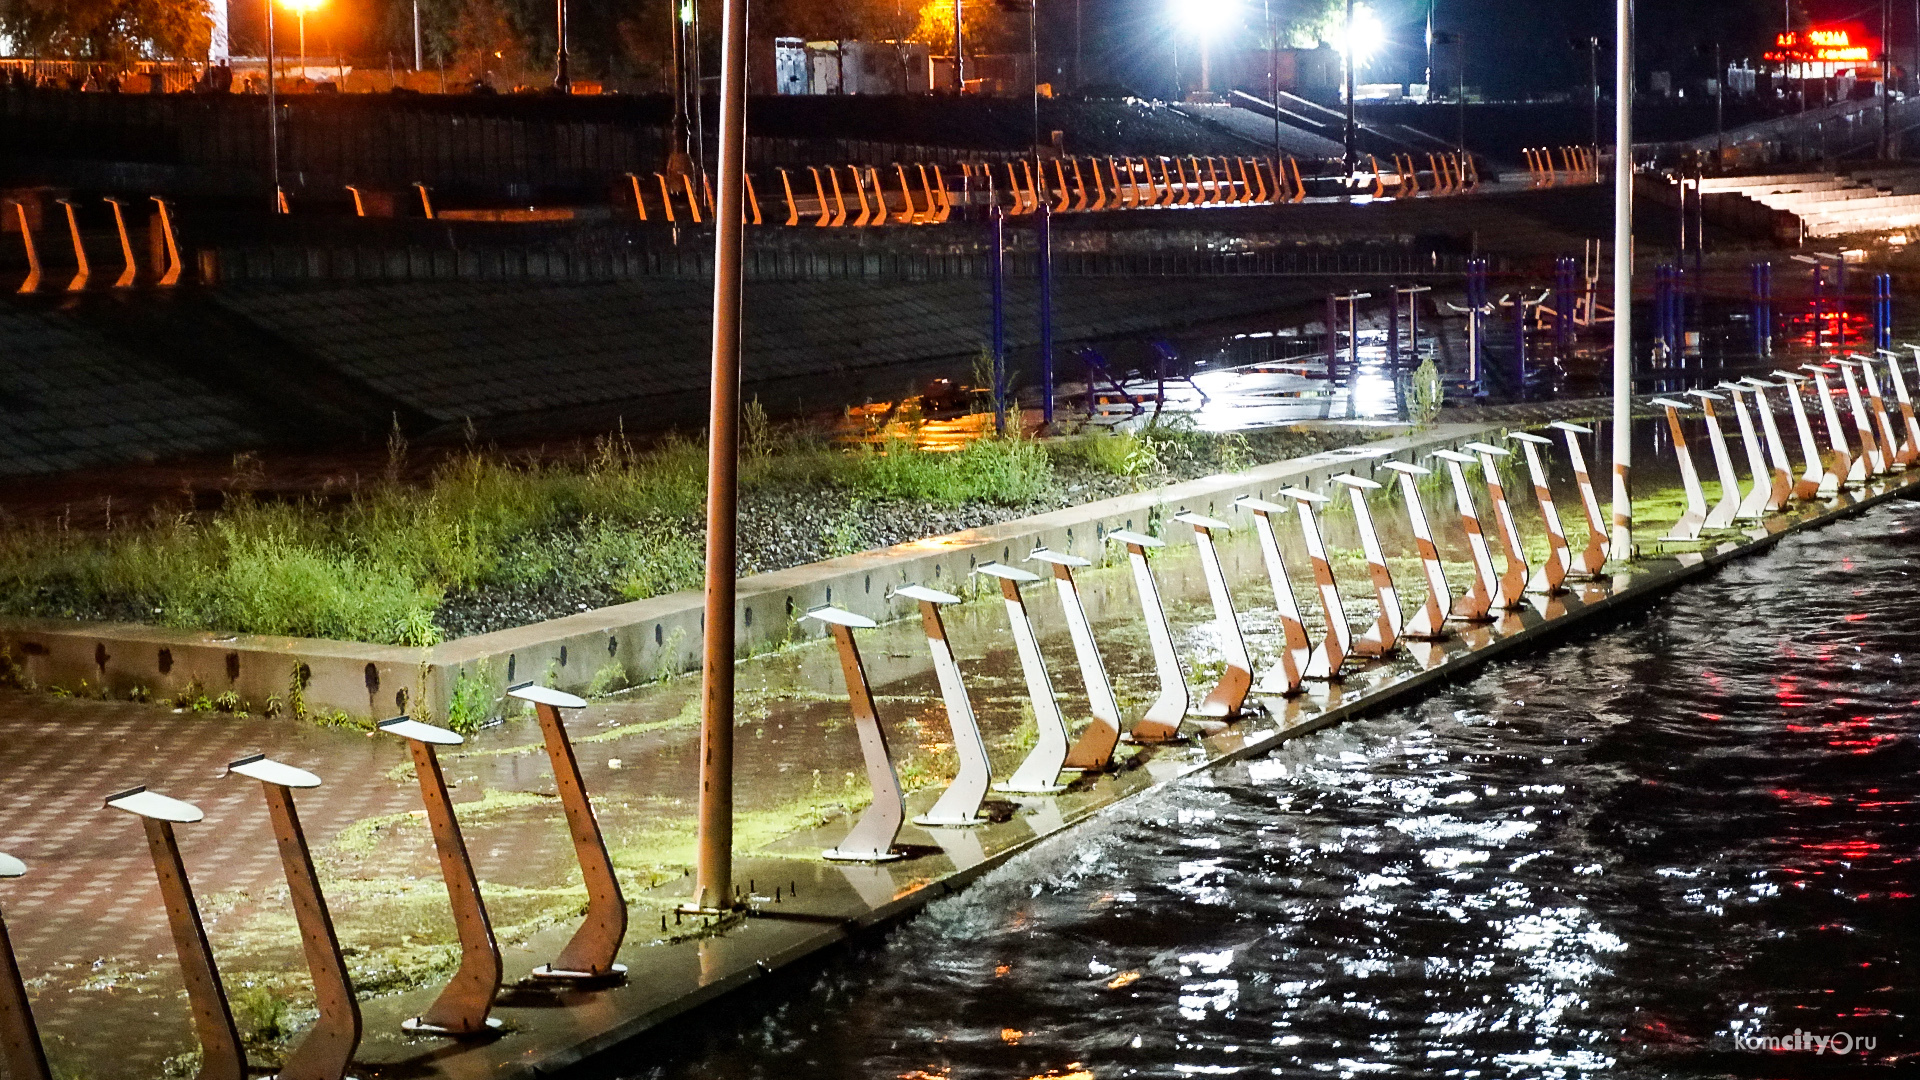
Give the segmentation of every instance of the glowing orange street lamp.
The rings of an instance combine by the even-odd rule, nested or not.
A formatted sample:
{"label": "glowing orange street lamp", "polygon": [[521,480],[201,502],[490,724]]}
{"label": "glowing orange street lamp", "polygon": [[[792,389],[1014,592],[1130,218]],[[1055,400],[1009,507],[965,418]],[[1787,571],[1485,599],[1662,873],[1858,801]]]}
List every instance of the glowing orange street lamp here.
{"label": "glowing orange street lamp", "polygon": [[324,0],[280,0],[282,5],[297,15],[299,27],[299,46],[301,77],[305,77],[307,65],[307,56],[305,32],[305,18],[307,13],[322,6]]}

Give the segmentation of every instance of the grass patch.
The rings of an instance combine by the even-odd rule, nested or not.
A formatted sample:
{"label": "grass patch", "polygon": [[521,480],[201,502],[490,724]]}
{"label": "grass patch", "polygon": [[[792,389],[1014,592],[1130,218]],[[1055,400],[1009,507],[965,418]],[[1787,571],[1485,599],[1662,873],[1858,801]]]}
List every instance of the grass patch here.
{"label": "grass patch", "polygon": [[[615,435],[568,460],[516,458],[473,450],[448,458],[422,482],[405,482],[405,441],[394,440],[386,474],[344,490],[275,502],[247,494],[262,481],[257,462],[237,458],[222,508],[207,513],[163,508],[129,524],[124,516],[100,532],[71,529],[63,522],[0,523],[0,614],[135,621],[189,629],[313,637],[428,647],[448,636],[439,618],[444,606],[497,591],[522,595],[547,589],[637,600],[698,586],[702,573],[706,446],[676,437],[642,450]],[[1069,493],[1089,473],[1146,482],[1236,468],[1313,448],[1305,435],[1269,441],[1198,433],[1178,423],[1159,423],[1135,434],[1084,436],[1047,444],[1019,438],[985,438],[951,452],[921,448],[909,424],[892,425],[850,449],[837,446],[820,430],[772,427],[758,409],[747,410],[741,489],[800,497],[825,489],[850,495],[856,508],[824,526],[827,551],[845,555],[869,546],[862,507],[879,503],[1020,508]]]}

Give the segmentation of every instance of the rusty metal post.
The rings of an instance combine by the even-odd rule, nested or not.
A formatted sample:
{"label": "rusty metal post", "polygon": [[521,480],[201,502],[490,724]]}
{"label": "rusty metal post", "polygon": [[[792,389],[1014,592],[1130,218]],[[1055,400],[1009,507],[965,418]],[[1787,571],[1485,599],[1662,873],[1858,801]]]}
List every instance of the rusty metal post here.
{"label": "rusty metal post", "polygon": [[1326,632],[1321,643],[1313,648],[1304,674],[1304,678],[1333,682],[1340,681],[1342,665],[1352,646],[1352,634],[1314,510],[1315,504],[1325,504],[1330,501],[1326,496],[1299,488],[1286,488],[1280,494],[1294,500],[1304,542],[1312,564],[1317,594],[1320,600],[1326,625]]}
{"label": "rusty metal post", "polygon": [[1449,470],[1457,507],[1475,571],[1474,580],[1453,608],[1450,617],[1469,622],[1490,622],[1493,599],[1499,589],[1499,578],[1495,572],[1475,501],[1465,476],[1464,467],[1479,462],[1474,456],[1444,448],[1430,455],[1445,462]]}
{"label": "rusty metal post", "polygon": [[1091,565],[1090,561],[1081,557],[1041,548],[1033,551],[1030,559],[1050,566],[1088,698],[1092,721],[1070,748],[1064,764],[1064,768],[1097,771],[1108,768],[1121,735],[1120,711],[1073,576],[1073,568]]}
{"label": "rusty metal post", "polygon": [[169,205],[164,198],[156,196],[151,199],[156,203],[157,211],[162,227],[168,264],[166,269],[155,283],[162,287],[170,287],[178,284],[183,272],[183,267]]}
{"label": "rusty metal post", "polygon": [[976,572],[998,580],[1035,718],[1038,742],[1008,780],[995,786],[998,791],[1029,794],[1053,794],[1065,789],[1058,781],[1069,749],[1068,733],[1020,590],[1021,585],[1041,580],[1036,574],[992,561],[977,568]]}
{"label": "rusty metal post", "polygon": [[1530,478],[1548,537],[1548,554],[1540,567],[1534,571],[1527,584],[1527,591],[1551,596],[1567,591],[1563,583],[1571,569],[1572,558],[1563,523],[1558,514],[1544,466],[1539,456],[1541,445],[1551,445],[1552,439],[1526,432],[1514,432],[1508,437],[1521,443],[1528,466]]}
{"label": "rusty metal post", "polygon": [[123,270],[114,287],[119,288],[128,288],[134,284],[136,277],[136,261],[125,221],[123,207],[117,199],[107,197],[102,200],[112,206],[119,240],[123,256]]}
{"label": "rusty metal post", "polygon": [[1900,457],[1897,438],[1873,366],[1874,358],[1854,353],[1853,359],[1859,361],[1870,408],[1882,450],[1882,459],[1888,471],[1904,469],[1905,463]]}
{"label": "rusty metal post", "polygon": [[1863,458],[1854,456],[1833,402],[1833,396],[1825,367],[1808,364],[1800,367],[1812,373],[1817,397],[1821,405],[1823,420],[1827,431],[1830,449],[1837,460],[1828,467],[1820,489],[1822,495],[1837,494],[1842,487],[1864,481],[1864,469]]}
{"label": "rusty metal post", "polygon": [[1494,604],[1504,610],[1518,610],[1526,606],[1525,591],[1530,572],[1511,506],[1500,477],[1496,459],[1511,455],[1506,449],[1482,442],[1469,442],[1463,448],[1475,453],[1480,459],[1485,484],[1494,510],[1496,525],[1505,560],[1505,565]]}
{"label": "rusty metal post", "polygon": [[1879,450],[1872,423],[1862,398],[1858,382],[1854,374],[1854,362],[1835,359],[1834,364],[1841,372],[1854,425],[1862,450],[1848,476],[1849,482],[1862,483],[1870,476],[1882,475],[1887,471],[1885,460]]}
{"label": "rusty metal post", "polygon": [[695,910],[714,911],[735,906],[732,873],[734,744],[738,479],[746,122],[747,0],[722,0],[722,52],[718,135],[720,203],[716,210],[709,417],[700,763],[700,793]]}
{"label": "rusty metal post", "polygon": [[278,1071],[277,1080],[343,1080],[362,1035],[362,1016],[292,795],[293,788],[315,788],[322,782],[314,774],[256,755],[229,763],[228,773],[261,781],[273,828],[318,1005],[320,1017]]}
{"label": "rusty metal post", "polygon": [[1741,379],[1740,383],[1753,392],[1755,409],[1759,417],[1770,465],[1767,497],[1761,509],[1766,513],[1777,512],[1785,507],[1792,493],[1792,466],[1766,391],[1775,387],[1770,382],[1750,376]]}
{"label": "rusty metal post", "polygon": [[1450,636],[1445,624],[1453,599],[1416,479],[1431,473],[1430,469],[1408,462],[1388,460],[1380,463],[1381,467],[1391,470],[1397,475],[1401,493],[1407,508],[1410,527],[1421,562],[1427,590],[1426,600],[1403,629],[1403,636],[1414,640],[1437,641]]}
{"label": "rusty metal post", "polygon": [[[7,1075],[18,1080],[51,1080],[51,1074],[3,916],[0,914],[0,1065],[4,1065]],[[25,864],[10,856],[0,852],[0,880],[22,877],[26,872]]]}
{"label": "rusty metal post", "polygon": [[992,778],[986,748],[971,702],[945,630],[940,607],[961,603],[960,597],[921,586],[908,586],[895,590],[893,595],[917,601],[960,766],[954,779],[927,812],[912,819],[915,824],[925,826],[977,826],[989,821],[979,813]]}
{"label": "rusty metal post", "polygon": [[466,1036],[485,1034],[501,1025],[489,1015],[501,982],[502,968],[500,952],[434,747],[441,745],[460,745],[465,739],[456,733],[401,716],[378,723],[377,730],[407,740],[446,888],[461,950],[460,966],[430,1007],[419,1016],[403,1021],[401,1028],[409,1033]]}
{"label": "rusty metal post", "polygon": [[1765,517],[1772,489],[1771,474],[1766,464],[1764,448],[1743,394],[1750,389],[1742,382],[1722,381],[1715,387],[1730,394],[1733,401],[1752,481],[1751,486],[1741,500],[1736,515],[1737,520],[1757,521]]}
{"label": "rusty metal post", "polygon": [[835,847],[822,852],[822,858],[834,861],[877,863],[896,860],[904,856],[892,846],[905,819],[903,792],[891,757],[886,734],[879,721],[868,679],[852,631],[876,627],[874,620],[834,607],[815,608],[803,616],[826,624],[835,641],[873,799],[846,837]]}
{"label": "rusty metal post", "polygon": [[508,689],[508,696],[534,705],[588,899],[584,922],[553,962],[532,970],[535,978],[581,982],[605,981],[619,978],[627,969],[615,961],[628,926],[627,905],[612,864],[561,715],[560,709],[584,709],[588,703],[579,697],[529,682]]}
{"label": "rusty metal post", "polygon": [[1775,370],[1770,373],[1780,380],[1796,422],[1796,428],[1803,464],[1803,473],[1794,486],[1791,496],[1796,499],[1810,499],[1820,493],[1828,480],[1832,480],[1833,490],[1837,490],[1839,478],[1830,476],[1820,451],[1806,410],[1800,385],[1808,381],[1808,377],[1794,372]]}
{"label": "rusty metal post", "polygon": [[204,816],[197,806],[138,787],[107,797],[104,805],[141,817],[176,949],[196,1031],[204,1055],[197,1080],[246,1080],[248,1073],[246,1058],[173,830],[173,824],[200,822]]}
{"label": "rusty metal post", "polygon": [[30,272],[16,291],[22,294],[31,294],[37,292],[42,278],[42,274],[37,252],[30,225],[24,204],[17,201],[12,201],[22,238]]}
{"label": "rusty metal post", "polygon": [[1232,526],[1219,520],[1192,513],[1179,513],[1173,519],[1191,526],[1213,609],[1225,666],[1219,682],[1204,695],[1196,713],[1202,717],[1231,718],[1239,715],[1252,685],[1251,663],[1212,533],[1228,531]]}
{"label": "rusty metal post", "polygon": [[1684,395],[1699,400],[1703,413],[1722,494],[1707,514],[1702,528],[1709,530],[1730,528],[1734,524],[1740,501],[1740,493],[1738,480],[1714,403],[1725,398],[1708,390],[1685,390]]}
{"label": "rusty metal post", "polygon": [[59,199],[55,201],[64,208],[77,267],[76,273],[67,286],[66,291],[71,292],[85,291],[90,275],[90,265],[77,222],[77,218],[73,204],[68,199]]}
{"label": "rusty metal post", "polygon": [[1347,488],[1379,610],[1374,627],[1353,641],[1351,650],[1358,656],[1379,657],[1389,653],[1398,645],[1404,618],[1397,591],[1384,555],[1366,500],[1366,492],[1383,487],[1378,482],[1351,474],[1339,474],[1329,479]]}
{"label": "rusty metal post", "polygon": [[1920,460],[1920,420],[1917,416],[1903,375],[1900,354],[1891,350],[1882,350],[1888,361],[1888,366],[1896,397],[1903,418],[1906,441],[1899,454],[1899,460],[1904,464],[1911,465]]}
{"label": "rusty metal post", "polygon": [[1148,549],[1164,547],[1164,541],[1138,532],[1119,530],[1107,534],[1108,541],[1126,546],[1137,598],[1142,608],[1160,689],[1153,703],[1129,731],[1128,739],[1140,743],[1164,742],[1180,738],[1179,729],[1190,707],[1190,692],[1172,640],[1171,632],[1147,556]]}
{"label": "rusty metal post", "polygon": [[1592,429],[1566,421],[1557,421],[1549,424],[1550,428],[1562,431],[1580,495],[1588,529],[1588,539],[1586,548],[1573,557],[1569,570],[1570,577],[1598,578],[1607,558],[1607,522],[1601,511],[1579,436],[1593,434]]}
{"label": "rusty metal post", "polygon": [[1305,670],[1313,651],[1285,563],[1280,551],[1272,517],[1288,511],[1288,505],[1248,496],[1235,501],[1237,506],[1253,515],[1256,532],[1282,627],[1283,641],[1278,660],[1259,681],[1258,687],[1262,692],[1292,695],[1302,691]]}
{"label": "rusty metal post", "polygon": [[1682,480],[1686,504],[1686,509],[1666,534],[1659,539],[1663,541],[1685,542],[1698,539],[1708,513],[1708,509],[1695,465],[1692,459],[1680,419],[1680,412],[1692,410],[1693,406],[1681,401],[1665,398],[1654,398],[1651,403],[1664,408]]}

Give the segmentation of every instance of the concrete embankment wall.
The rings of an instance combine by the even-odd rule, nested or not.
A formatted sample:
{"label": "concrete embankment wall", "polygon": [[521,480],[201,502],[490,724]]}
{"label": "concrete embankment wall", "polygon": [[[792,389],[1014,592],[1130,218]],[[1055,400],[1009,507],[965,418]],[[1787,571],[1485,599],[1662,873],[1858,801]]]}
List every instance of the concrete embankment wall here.
{"label": "concrete embankment wall", "polygon": [[[230,692],[259,709],[271,697],[288,704],[296,686],[306,708],[365,720],[420,709],[444,720],[455,697],[492,706],[510,683],[537,679],[576,693],[610,681],[639,681],[695,668],[701,655],[702,601],[698,592],[681,592],[419,649],[303,639],[158,630],[134,625],[101,626],[42,620],[0,623],[0,641],[34,684],[79,692],[176,696],[193,688],[211,698]],[[1289,485],[1321,490],[1338,473],[1371,474],[1378,459],[1333,451],[1231,474],[1206,478],[991,526],[742,579],[739,589],[735,632],[742,654],[768,650],[808,633],[797,617],[828,602],[882,620],[903,617],[911,606],[888,595],[894,587],[915,583],[966,590],[971,570],[987,561],[1020,559],[1039,545],[1104,562],[1110,555],[1106,534],[1119,529],[1149,530],[1181,510],[1234,518],[1233,501],[1245,494],[1272,498]],[[1369,445],[1372,450],[1405,460],[1483,437],[1496,425],[1444,425]],[[1169,543],[1190,543],[1188,529],[1166,529]]]}

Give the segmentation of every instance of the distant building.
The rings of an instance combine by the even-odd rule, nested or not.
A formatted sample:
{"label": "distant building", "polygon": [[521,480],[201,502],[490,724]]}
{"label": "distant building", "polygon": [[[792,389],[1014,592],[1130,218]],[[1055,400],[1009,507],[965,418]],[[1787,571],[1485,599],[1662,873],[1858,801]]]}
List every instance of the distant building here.
{"label": "distant building", "polygon": [[778,38],[774,40],[773,65],[776,93],[826,95],[926,94],[930,89],[931,67],[928,46],[912,42],[837,40],[807,42],[797,38]]}

